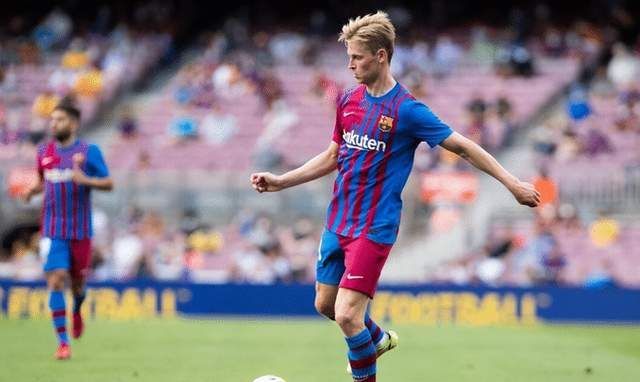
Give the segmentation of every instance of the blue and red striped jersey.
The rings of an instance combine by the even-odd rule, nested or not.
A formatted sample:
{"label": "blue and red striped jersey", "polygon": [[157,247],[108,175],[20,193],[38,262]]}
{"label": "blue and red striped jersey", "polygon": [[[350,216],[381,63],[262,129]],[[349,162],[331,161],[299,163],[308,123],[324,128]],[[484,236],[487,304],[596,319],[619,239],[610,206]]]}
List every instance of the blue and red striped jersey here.
{"label": "blue and red striped jersey", "polygon": [[90,177],[106,177],[110,174],[98,146],[78,140],[70,146],[61,147],[54,140],[39,147],[37,157],[37,168],[44,182],[44,195],[41,219],[41,235],[52,238],[80,240],[92,237],[91,192],[91,187],[78,185],[72,181],[73,171],[73,155],[81,155],[84,159],[80,168]]}
{"label": "blue and red striped jersey", "polygon": [[358,237],[364,234],[373,241],[388,244],[394,243],[397,236],[402,206],[401,193],[412,169],[415,150],[422,141],[426,142],[432,147],[438,145],[454,131],[440,120],[428,107],[414,98],[399,82],[383,96],[373,97],[366,90],[365,86],[361,85],[346,92],[338,103],[333,139],[339,145],[338,174],[334,186],[333,196],[327,212],[327,229],[337,234],[349,237]]}

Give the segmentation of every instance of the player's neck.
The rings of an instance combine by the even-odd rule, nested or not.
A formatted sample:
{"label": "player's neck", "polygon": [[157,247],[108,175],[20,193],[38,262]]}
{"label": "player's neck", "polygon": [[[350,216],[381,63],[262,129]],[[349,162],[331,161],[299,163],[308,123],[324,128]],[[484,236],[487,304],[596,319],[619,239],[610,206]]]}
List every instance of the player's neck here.
{"label": "player's neck", "polygon": [[379,77],[377,80],[370,84],[366,85],[367,91],[371,96],[375,97],[379,97],[389,92],[396,85],[396,81],[388,71],[387,73]]}
{"label": "player's neck", "polygon": [[58,146],[62,148],[65,148],[70,146],[76,142],[77,138],[75,134],[71,134],[68,138],[63,141],[56,141],[58,142]]}

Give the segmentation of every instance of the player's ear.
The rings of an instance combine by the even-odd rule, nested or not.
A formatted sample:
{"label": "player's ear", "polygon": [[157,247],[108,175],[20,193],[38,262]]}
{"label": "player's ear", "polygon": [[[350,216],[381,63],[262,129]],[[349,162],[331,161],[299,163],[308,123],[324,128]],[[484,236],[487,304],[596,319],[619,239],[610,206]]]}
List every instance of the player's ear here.
{"label": "player's ear", "polygon": [[381,64],[387,61],[387,53],[385,49],[381,48],[376,52],[376,56],[379,63],[380,64]]}

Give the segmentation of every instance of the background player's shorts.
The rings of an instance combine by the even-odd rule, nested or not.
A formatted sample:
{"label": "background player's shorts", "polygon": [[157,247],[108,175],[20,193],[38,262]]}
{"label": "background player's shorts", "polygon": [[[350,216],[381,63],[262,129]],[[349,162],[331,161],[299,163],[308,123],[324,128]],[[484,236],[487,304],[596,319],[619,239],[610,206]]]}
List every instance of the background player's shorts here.
{"label": "background player's shorts", "polygon": [[44,267],[44,271],[47,272],[59,269],[64,269],[69,271],[72,278],[85,278],[88,274],[91,261],[91,239],[75,240],[58,239],[52,238],[51,245]]}
{"label": "background player's shorts", "polygon": [[322,235],[318,251],[318,259],[316,267],[317,281],[324,284],[335,285],[361,292],[373,298],[381,271],[393,245],[377,243],[369,239],[364,235],[357,238],[351,238],[338,235],[326,229]]}

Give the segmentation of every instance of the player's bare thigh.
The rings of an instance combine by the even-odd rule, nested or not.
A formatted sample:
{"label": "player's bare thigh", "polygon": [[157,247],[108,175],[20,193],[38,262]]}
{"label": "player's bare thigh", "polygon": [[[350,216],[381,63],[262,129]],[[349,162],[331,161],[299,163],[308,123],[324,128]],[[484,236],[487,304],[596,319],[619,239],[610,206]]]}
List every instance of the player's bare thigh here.
{"label": "player's bare thigh", "polygon": [[324,316],[332,320],[336,319],[335,318],[335,312],[334,308],[339,288],[337,285],[332,285],[316,282],[316,289],[315,306],[317,311]]}

